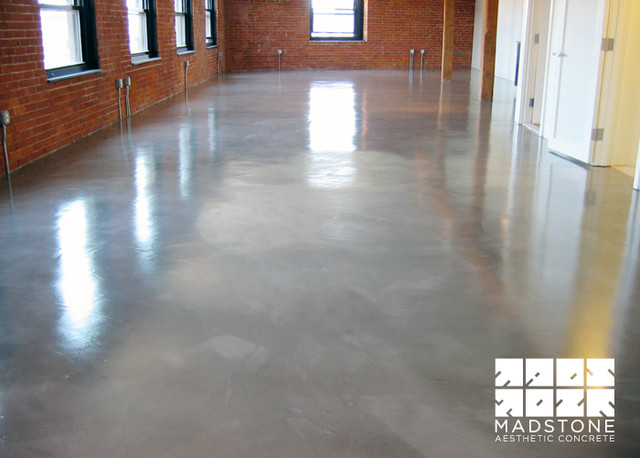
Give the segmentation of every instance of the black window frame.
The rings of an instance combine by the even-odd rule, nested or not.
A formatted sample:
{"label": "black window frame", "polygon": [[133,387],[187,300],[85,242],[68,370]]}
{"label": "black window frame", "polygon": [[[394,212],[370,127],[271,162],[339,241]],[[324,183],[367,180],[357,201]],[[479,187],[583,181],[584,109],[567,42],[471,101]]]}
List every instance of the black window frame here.
{"label": "black window frame", "polygon": [[98,49],[96,28],[95,11],[93,0],[73,0],[73,5],[55,5],[47,4],[46,0],[42,3],[38,3],[39,9],[58,10],[76,10],[79,12],[80,28],[80,38],[82,61],[81,63],[60,67],[45,69],[47,78],[49,80],[72,76],[99,69]]}
{"label": "black window frame", "polygon": [[[150,59],[159,57],[157,37],[157,19],[156,0],[143,0],[143,9],[141,10],[146,15],[147,43],[148,50],[143,52],[131,53],[132,61],[144,61]],[[128,15],[130,10],[127,7]],[[129,41],[131,38],[129,33],[129,35]]]}
{"label": "black window frame", "polygon": [[182,46],[178,46],[176,34],[176,46],[178,54],[186,52],[194,51],[193,28],[193,17],[192,0],[181,0],[182,6],[182,11],[176,11],[174,6],[174,20],[179,16],[185,16],[185,40],[186,44]]}
{"label": "black window frame", "polygon": [[342,36],[337,36],[333,37],[329,36],[314,37],[314,19],[313,0],[309,0],[310,10],[310,40],[315,41],[364,41],[364,0],[354,0],[354,6],[353,10],[354,18],[354,27],[353,36],[346,37]]}
{"label": "black window frame", "polygon": [[217,11],[216,4],[216,0],[205,0],[205,22],[207,19],[207,13],[211,14],[209,18],[210,23],[209,23],[211,30],[211,36],[206,36],[206,23],[205,26],[205,41],[208,47],[212,47],[217,46],[217,20],[216,15]]}

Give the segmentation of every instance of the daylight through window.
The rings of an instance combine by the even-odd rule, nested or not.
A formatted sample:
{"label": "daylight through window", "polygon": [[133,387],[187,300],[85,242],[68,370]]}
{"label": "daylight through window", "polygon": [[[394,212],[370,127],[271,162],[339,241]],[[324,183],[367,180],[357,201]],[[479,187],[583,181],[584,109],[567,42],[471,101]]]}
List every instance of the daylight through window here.
{"label": "daylight through window", "polygon": [[216,23],[216,19],[215,0],[205,0],[205,19],[206,41],[207,45],[212,46],[217,45]]}
{"label": "daylight through window", "polygon": [[175,22],[176,45],[179,51],[193,50],[192,35],[191,1],[192,0],[174,0]]}
{"label": "daylight through window", "polygon": [[90,69],[98,69],[97,49],[95,35],[95,20],[93,12],[93,2],[89,0],[39,0],[42,40],[44,52],[44,66],[50,78],[81,72]]}
{"label": "daylight through window", "polygon": [[311,0],[311,39],[322,40],[362,40],[363,36],[363,0]]}

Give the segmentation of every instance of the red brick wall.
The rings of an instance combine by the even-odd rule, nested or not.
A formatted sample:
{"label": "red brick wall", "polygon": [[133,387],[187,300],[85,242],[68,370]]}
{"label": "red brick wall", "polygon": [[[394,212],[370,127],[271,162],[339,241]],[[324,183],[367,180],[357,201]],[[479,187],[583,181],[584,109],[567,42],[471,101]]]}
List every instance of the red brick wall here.
{"label": "red brick wall", "polygon": [[[160,60],[132,66],[129,53],[126,9],[122,0],[95,0],[98,49],[101,73],[51,83],[47,82],[43,64],[43,52],[38,7],[35,0],[1,0],[0,5],[0,109],[10,111],[11,123],[8,127],[7,144],[12,170],[119,120],[115,80],[127,76],[132,78],[130,100],[132,113],[141,110],[184,89],[184,60],[190,60],[189,85],[199,84],[217,73],[218,51],[224,51],[224,20],[219,11],[218,28],[218,48],[206,48],[204,36],[204,0],[193,0],[195,53],[178,56],[175,47],[173,0],[156,0],[158,21],[157,28]],[[124,90],[122,104],[124,112]]]}
{"label": "red brick wall", "polygon": [[[409,63],[409,49],[416,49],[414,64],[419,65],[419,49],[425,49],[425,67],[439,67],[441,61],[443,0],[365,0],[365,42],[321,42],[309,40],[310,16],[310,0],[234,0],[227,4],[226,18],[227,46],[227,64],[229,70],[275,69],[278,65],[277,49],[283,49],[282,64],[283,69],[329,68],[352,69],[407,67]],[[456,0],[454,32],[454,67],[470,67],[472,49],[475,0]]]}
{"label": "red brick wall", "polygon": [[[132,76],[131,111],[139,111],[184,89],[184,61],[190,60],[189,85],[201,83],[217,73],[218,51],[223,53],[222,70],[277,69],[277,49],[283,49],[283,69],[323,68],[390,68],[408,66],[410,48],[416,49],[415,62],[419,66],[419,49],[426,49],[425,67],[440,66],[443,0],[366,0],[365,42],[309,42],[310,0],[218,0],[218,48],[206,48],[204,40],[204,0],[193,0],[195,53],[177,56],[175,46],[173,0],[157,0],[159,61],[132,66],[129,55],[126,11],[123,0],[95,0],[98,47],[101,73],[55,82],[47,82],[43,64],[43,52],[38,7],[35,0],[0,0],[0,109],[9,111],[12,118],[7,140],[11,169],[19,167],[118,120],[116,79]],[[470,67],[473,34],[474,0],[456,0],[454,66]]]}

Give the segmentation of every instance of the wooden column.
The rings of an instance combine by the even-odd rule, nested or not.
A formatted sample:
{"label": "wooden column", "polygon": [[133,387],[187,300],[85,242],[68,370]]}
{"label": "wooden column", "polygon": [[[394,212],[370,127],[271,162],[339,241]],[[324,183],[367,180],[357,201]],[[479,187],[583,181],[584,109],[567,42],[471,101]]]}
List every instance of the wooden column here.
{"label": "wooden column", "polygon": [[498,7],[499,0],[483,0],[483,14],[481,57],[480,76],[480,96],[481,100],[493,100],[495,70],[495,58],[497,29]]}
{"label": "wooden column", "polygon": [[455,0],[444,0],[443,34],[442,61],[441,70],[442,80],[451,80],[453,71],[453,55],[454,21],[454,14]]}

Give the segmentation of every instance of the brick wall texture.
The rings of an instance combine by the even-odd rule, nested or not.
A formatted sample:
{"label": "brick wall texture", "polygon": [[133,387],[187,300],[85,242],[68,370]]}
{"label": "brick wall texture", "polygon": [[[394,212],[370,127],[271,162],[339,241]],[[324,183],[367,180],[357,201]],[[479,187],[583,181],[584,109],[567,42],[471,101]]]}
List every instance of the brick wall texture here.
{"label": "brick wall texture", "polygon": [[[414,64],[419,65],[419,49],[425,49],[424,65],[428,68],[437,68],[441,64],[443,0],[365,0],[365,40],[361,42],[347,42],[309,41],[310,17],[310,0],[232,0],[226,13],[227,41],[227,62],[229,71],[277,69],[278,63],[277,49],[283,49],[282,70],[316,68],[346,69],[395,68],[407,67],[409,63],[410,49],[416,49]],[[471,67],[475,0],[455,0],[454,46],[454,67]]]}
{"label": "brick wall texture", "polygon": [[[36,0],[1,0],[0,5],[0,109],[10,111],[11,123],[7,131],[7,146],[12,170],[28,163],[78,139],[118,121],[118,95],[114,80],[128,76],[132,78],[130,98],[132,114],[185,89],[184,64],[189,61],[189,86],[199,84],[216,75],[220,64],[221,71],[275,70],[278,66],[277,49],[283,49],[282,70],[318,68],[350,69],[401,68],[409,64],[409,49],[416,49],[415,62],[419,63],[419,49],[425,49],[425,68],[439,67],[441,57],[443,0],[365,0],[365,40],[361,42],[313,42],[309,40],[310,0],[218,0],[218,47],[207,47],[205,43],[204,0],[193,0],[195,52],[177,55],[175,44],[173,0],[156,0],[159,60],[133,66],[129,52],[126,9],[124,0],[94,0],[96,19],[100,73],[49,83],[43,65],[43,52],[39,10]],[[470,67],[471,59],[475,0],[456,0],[454,67]],[[224,57],[218,63],[218,52]]]}

